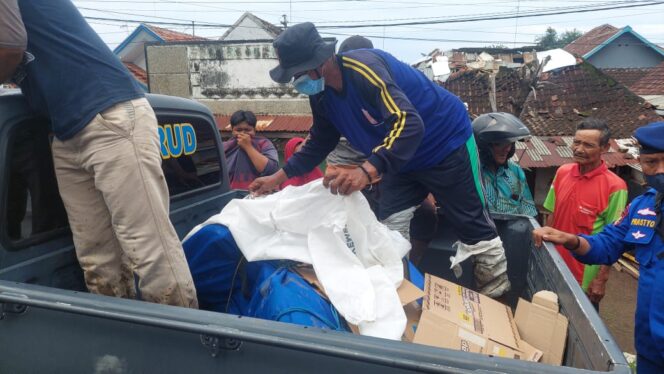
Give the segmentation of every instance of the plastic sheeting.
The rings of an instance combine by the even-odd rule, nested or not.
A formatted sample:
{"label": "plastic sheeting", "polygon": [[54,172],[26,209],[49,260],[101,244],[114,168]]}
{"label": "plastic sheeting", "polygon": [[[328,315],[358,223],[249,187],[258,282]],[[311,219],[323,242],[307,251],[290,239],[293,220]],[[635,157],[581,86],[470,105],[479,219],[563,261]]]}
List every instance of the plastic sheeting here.
{"label": "plastic sheeting", "polygon": [[290,186],[279,192],[262,198],[229,201],[221,212],[195,228],[188,234],[186,239],[206,224],[222,224],[229,228],[238,246],[248,261],[287,259],[312,264],[319,280],[333,305],[349,323],[358,325],[361,334],[397,340],[401,338],[407,320],[396,291],[403,279],[403,266],[402,259],[410,249],[410,243],[397,232],[390,230],[376,219],[363,195],[357,192],[347,196],[333,195],[318,180],[299,187]]}

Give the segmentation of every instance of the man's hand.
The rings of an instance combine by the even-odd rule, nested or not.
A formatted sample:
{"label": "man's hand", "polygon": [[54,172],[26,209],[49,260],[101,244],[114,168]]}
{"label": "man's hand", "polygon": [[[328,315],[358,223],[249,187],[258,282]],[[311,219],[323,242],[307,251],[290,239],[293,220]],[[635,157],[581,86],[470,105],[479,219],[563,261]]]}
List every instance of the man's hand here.
{"label": "man's hand", "polygon": [[329,188],[333,194],[348,195],[353,192],[362,190],[365,187],[371,182],[366,174],[358,167],[346,167],[341,166],[328,170],[327,170],[323,180],[323,185]]}
{"label": "man's hand", "polygon": [[568,247],[573,247],[577,243],[577,239],[576,235],[570,234],[546,226],[533,230],[532,236],[534,243],[537,247],[541,246],[543,241],[548,241],[557,244],[563,245],[567,244]]}
{"label": "man's hand", "polygon": [[245,150],[249,147],[253,147],[252,143],[252,139],[251,135],[243,133],[239,133],[236,137],[238,144],[241,148]]}
{"label": "man's hand", "polygon": [[278,189],[279,185],[288,179],[286,173],[281,169],[272,175],[258,178],[253,181],[249,186],[249,191],[254,195],[258,196],[267,194],[273,192]]}
{"label": "man's hand", "polygon": [[598,304],[604,296],[605,292],[606,284],[607,280],[598,276],[590,282],[587,291],[587,296],[593,303]]}
{"label": "man's hand", "polygon": [[595,278],[589,283],[588,288],[586,292],[589,298],[593,303],[598,304],[604,296],[605,292],[606,284],[609,278],[611,266],[601,265]]}

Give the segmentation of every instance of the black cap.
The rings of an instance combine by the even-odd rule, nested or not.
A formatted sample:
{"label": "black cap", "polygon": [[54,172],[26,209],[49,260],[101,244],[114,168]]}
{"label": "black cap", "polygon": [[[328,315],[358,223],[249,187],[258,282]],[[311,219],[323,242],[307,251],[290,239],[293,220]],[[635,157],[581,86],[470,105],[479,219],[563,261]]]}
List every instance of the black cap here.
{"label": "black cap", "polygon": [[368,39],[362,36],[358,35],[354,35],[349,37],[343,41],[339,47],[339,53],[345,52],[358,49],[373,49],[374,47],[372,42]]}
{"label": "black cap", "polygon": [[305,22],[288,28],[283,32],[274,40],[273,44],[279,60],[279,65],[270,71],[270,75],[273,80],[279,83],[289,83],[295,74],[307,71],[315,68],[319,66],[334,54],[336,41],[327,43],[320,36],[313,23]]}
{"label": "black cap", "polygon": [[655,122],[639,128],[635,131],[634,136],[641,147],[640,152],[645,154],[652,153],[660,153],[664,152],[664,122],[661,121]]}

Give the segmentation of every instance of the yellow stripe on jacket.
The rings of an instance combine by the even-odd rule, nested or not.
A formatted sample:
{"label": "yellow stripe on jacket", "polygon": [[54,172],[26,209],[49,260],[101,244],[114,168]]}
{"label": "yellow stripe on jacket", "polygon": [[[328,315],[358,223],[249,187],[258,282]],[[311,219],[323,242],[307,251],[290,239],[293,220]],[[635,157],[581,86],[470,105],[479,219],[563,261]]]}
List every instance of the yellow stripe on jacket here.
{"label": "yellow stripe on jacket", "polygon": [[344,67],[349,68],[359,73],[380,90],[381,97],[386,107],[390,113],[395,114],[397,118],[392,129],[382,144],[374,148],[373,153],[384,147],[389,150],[394,142],[396,138],[398,138],[405,126],[406,112],[400,110],[395,103],[388,90],[383,80],[372,70],[364,64],[358,61],[342,55],[343,65]]}

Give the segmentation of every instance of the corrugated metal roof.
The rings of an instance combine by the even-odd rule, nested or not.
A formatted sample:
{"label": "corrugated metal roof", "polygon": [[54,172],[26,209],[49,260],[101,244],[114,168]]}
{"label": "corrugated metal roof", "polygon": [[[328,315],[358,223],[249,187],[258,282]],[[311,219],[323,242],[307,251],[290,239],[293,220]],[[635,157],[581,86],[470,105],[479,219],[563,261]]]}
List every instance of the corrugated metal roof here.
{"label": "corrugated metal roof", "polygon": [[[517,150],[512,160],[519,163],[523,168],[533,168],[556,167],[567,163],[574,162],[573,157],[573,153],[570,147],[572,141],[572,137],[562,137],[558,136],[542,137],[535,136],[524,142],[517,142]],[[626,153],[620,152],[617,143],[613,140],[610,141],[611,148],[609,152],[602,155],[602,157],[609,167],[638,164],[638,161]]]}
{"label": "corrugated metal roof", "polygon": [[[312,125],[312,116],[308,115],[259,115],[257,118],[257,124],[256,128],[258,132],[282,132],[307,133]],[[230,131],[230,115],[215,115],[217,126],[221,131]]]}
{"label": "corrugated metal roof", "polygon": [[567,146],[558,146],[557,145],[556,150],[560,157],[567,158],[571,158],[573,157],[573,153],[571,149]]}

